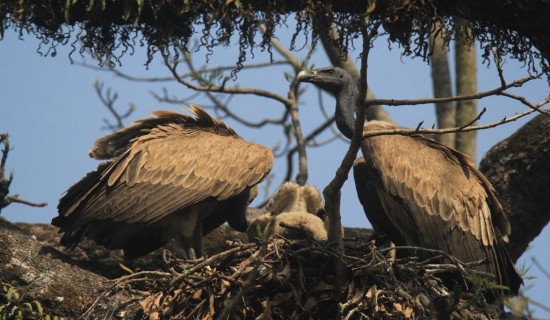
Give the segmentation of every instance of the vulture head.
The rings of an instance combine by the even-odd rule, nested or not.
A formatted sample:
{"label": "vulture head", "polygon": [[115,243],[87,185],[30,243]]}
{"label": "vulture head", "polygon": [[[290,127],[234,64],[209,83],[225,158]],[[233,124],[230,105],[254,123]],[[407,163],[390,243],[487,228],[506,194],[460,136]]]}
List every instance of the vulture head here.
{"label": "vulture head", "polygon": [[336,124],[341,133],[349,139],[353,137],[353,130],[355,115],[355,106],[357,102],[359,93],[356,81],[353,78],[346,70],[338,67],[327,67],[310,71],[301,71],[298,75],[298,81],[310,83],[332,94],[336,97],[336,109],[335,118]]}

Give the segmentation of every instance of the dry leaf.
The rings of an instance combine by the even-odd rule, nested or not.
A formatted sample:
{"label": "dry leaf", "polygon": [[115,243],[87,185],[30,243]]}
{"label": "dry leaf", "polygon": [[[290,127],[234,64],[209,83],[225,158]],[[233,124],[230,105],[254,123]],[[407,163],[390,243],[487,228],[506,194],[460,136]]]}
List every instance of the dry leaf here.
{"label": "dry leaf", "polygon": [[276,306],[282,303],[286,302],[292,298],[293,294],[292,292],[284,292],[280,293],[276,293],[272,300],[270,301],[272,305]]}
{"label": "dry leaf", "polygon": [[198,289],[194,292],[193,293],[192,298],[195,300],[201,300],[201,298],[203,290],[202,289]]}
{"label": "dry leaf", "polygon": [[210,295],[209,298],[209,310],[207,316],[204,318],[202,319],[214,319],[215,313],[215,309],[214,305],[215,303],[215,299],[214,295]]}
{"label": "dry leaf", "polygon": [[323,281],[319,281],[315,287],[310,291],[314,292],[321,291],[325,291],[334,290],[336,286],[328,284]]}
{"label": "dry leaf", "polygon": [[222,279],[221,278],[220,289],[220,293],[218,294],[223,295],[225,293],[230,286],[230,282],[226,280]]}
{"label": "dry leaf", "polygon": [[160,319],[160,301],[163,297],[163,293],[161,292],[154,295],[152,295],[146,298],[140,302],[140,306],[141,306],[145,314],[149,315],[149,320],[156,320]]}
{"label": "dry leaf", "polygon": [[396,302],[393,302],[393,306],[395,311],[398,312],[402,312],[403,310],[403,308],[401,304]]}
{"label": "dry leaf", "polygon": [[407,306],[403,312],[404,316],[407,318],[412,318],[414,314],[414,309],[412,307],[408,306]]}
{"label": "dry leaf", "polygon": [[305,311],[309,312],[317,305],[317,301],[312,297],[309,297],[311,298],[308,298],[304,306],[303,307]]}
{"label": "dry leaf", "polygon": [[173,295],[171,296],[166,297],[166,298],[163,303],[162,312],[163,317],[164,317],[172,315],[177,299],[182,290],[180,289],[175,289]]}

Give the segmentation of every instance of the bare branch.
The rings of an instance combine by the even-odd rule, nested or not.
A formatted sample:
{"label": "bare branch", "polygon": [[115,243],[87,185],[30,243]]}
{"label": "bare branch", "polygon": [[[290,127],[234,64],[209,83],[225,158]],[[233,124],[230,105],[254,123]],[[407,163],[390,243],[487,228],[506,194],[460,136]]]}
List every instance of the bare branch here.
{"label": "bare branch", "polygon": [[[289,115],[289,111],[287,109],[280,118],[276,119],[272,119],[266,118],[258,122],[251,122],[244,118],[237,115],[227,108],[226,103],[222,103],[213,95],[211,91],[205,91],[206,96],[214,103],[214,110],[218,111],[221,110],[225,114],[224,117],[229,117],[239,123],[248,127],[259,128],[264,126],[268,124],[280,125],[284,125]],[[191,59],[185,59],[186,64],[189,69],[193,73],[197,73],[196,69],[193,64]]]}
{"label": "bare branch", "polygon": [[[515,115],[514,116],[505,118],[497,121],[482,125],[474,125],[461,128],[430,129],[418,128],[420,129],[399,129],[385,130],[371,131],[364,133],[363,139],[374,136],[385,135],[398,134],[402,135],[425,134],[441,134],[453,132],[458,132],[479,130],[496,127],[503,124],[515,121],[532,113],[536,110],[531,109]],[[544,104],[550,102],[545,100]]]}
{"label": "bare branch", "polygon": [[[340,207],[340,203],[341,189],[348,177],[348,174],[352,166],[358,152],[362,138],[366,107],[362,98],[361,101],[357,101],[356,116],[353,135],[349,148],[336,172],[336,175],[324,189],[323,194],[325,198],[325,206],[330,222],[330,227],[328,234],[329,242],[337,243],[337,250],[341,251],[343,247],[341,222]],[[366,97],[366,94],[368,86],[367,81],[368,57],[370,51],[371,39],[373,39],[373,34],[369,33],[365,25],[363,32],[363,49],[361,59],[361,84],[359,97]],[[375,27],[370,30],[378,30]]]}
{"label": "bare branch", "polygon": [[4,207],[12,203],[19,203],[27,205],[33,207],[44,207],[48,205],[46,202],[33,202],[29,201],[19,198],[19,195],[15,194],[17,195],[10,196],[5,199],[5,201],[3,205]]}
{"label": "bare branch", "polygon": [[305,185],[308,177],[307,164],[307,160],[306,143],[304,139],[303,135],[296,102],[297,101],[296,97],[298,93],[298,87],[296,79],[295,79],[289,93],[290,99],[293,103],[289,107],[290,114],[293,127],[293,130],[296,141],[296,146],[298,153],[299,157],[298,162],[298,173],[296,177],[296,182],[300,185]]}
{"label": "bare branch", "polygon": [[[518,101],[537,112],[547,115],[550,115],[550,111],[549,113],[548,111],[532,105],[525,97],[517,95],[507,92],[503,92],[498,95],[506,96],[507,97]],[[550,96],[546,98],[546,101],[550,100]]]}
{"label": "bare branch", "polygon": [[112,93],[111,88],[107,88],[106,92],[104,92],[104,83],[97,79],[94,83],[94,88],[98,97],[102,103],[108,110],[115,119],[116,123],[112,124],[108,119],[104,118],[103,120],[106,125],[105,129],[115,131],[123,128],[124,124],[123,120],[127,118],[136,110],[136,106],[132,103],[129,107],[122,115],[115,109],[114,105],[118,97],[118,93]]}
{"label": "bare branch", "polygon": [[[74,64],[96,71],[105,72],[109,72],[123,79],[135,82],[174,82],[175,80],[173,76],[163,77],[140,77],[129,74],[121,71],[114,67],[99,67],[95,65],[90,65],[85,62],[77,62]],[[274,61],[272,62],[267,62],[252,64],[248,64],[242,68],[242,70],[249,69],[253,69],[269,67],[273,66],[286,65],[290,63],[283,61]],[[217,72],[230,71],[234,70],[235,66],[217,66],[219,67],[201,69],[201,72],[208,73]],[[192,78],[194,72],[190,72],[179,75],[182,78]]]}
{"label": "bare branch", "polygon": [[460,101],[464,100],[481,99],[489,96],[500,95],[506,90],[510,88],[523,86],[526,83],[532,80],[540,78],[543,74],[536,74],[506,84],[497,88],[491,90],[479,92],[475,94],[465,95],[461,95],[443,98],[432,98],[410,99],[405,99],[401,100],[397,99],[374,99],[366,101],[368,105],[385,105],[389,106],[412,105],[439,103]]}
{"label": "bare branch", "polygon": [[536,257],[532,257],[531,259],[534,265],[537,266],[537,267],[546,278],[550,280],[550,272],[540,263]]}
{"label": "bare branch", "polygon": [[165,64],[172,74],[177,81],[178,82],[192,90],[204,92],[208,91],[211,92],[218,92],[230,94],[250,94],[255,95],[266,98],[272,99],[280,102],[286,105],[291,103],[288,99],[274,93],[270,91],[260,89],[252,88],[226,87],[222,84],[221,86],[214,85],[198,86],[184,79],[178,74],[177,70],[177,62],[171,63],[169,57],[166,53],[162,54]]}
{"label": "bare branch", "polygon": [[2,155],[0,162],[0,211],[12,203],[19,203],[35,207],[43,207],[48,205],[44,202],[35,203],[19,198],[18,193],[12,196],[8,196],[9,192],[9,188],[13,179],[13,170],[10,174],[8,179],[5,178],[5,166],[7,159],[8,154],[10,150],[9,137],[10,136],[6,133],[0,135],[0,144],[3,144]]}

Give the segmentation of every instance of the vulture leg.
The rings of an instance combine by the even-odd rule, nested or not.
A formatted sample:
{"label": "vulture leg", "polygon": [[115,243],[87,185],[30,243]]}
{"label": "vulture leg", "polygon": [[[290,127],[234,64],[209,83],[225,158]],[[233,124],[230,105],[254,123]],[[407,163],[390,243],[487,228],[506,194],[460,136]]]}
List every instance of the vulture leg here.
{"label": "vulture leg", "polygon": [[202,235],[202,228],[200,222],[198,222],[198,213],[196,207],[192,207],[179,214],[179,222],[177,225],[178,230],[175,234],[169,235],[171,238],[172,248],[176,257],[184,259],[197,259],[197,253],[195,250],[196,246],[200,246],[200,250],[202,253],[202,240],[199,244],[195,243],[197,238],[196,234]]}
{"label": "vulture leg", "polygon": [[189,247],[188,252],[193,250],[196,255],[196,257],[190,259],[194,259],[197,257],[201,257],[203,254],[203,231],[202,222],[198,221],[197,224],[192,236],[192,245],[193,246]]}

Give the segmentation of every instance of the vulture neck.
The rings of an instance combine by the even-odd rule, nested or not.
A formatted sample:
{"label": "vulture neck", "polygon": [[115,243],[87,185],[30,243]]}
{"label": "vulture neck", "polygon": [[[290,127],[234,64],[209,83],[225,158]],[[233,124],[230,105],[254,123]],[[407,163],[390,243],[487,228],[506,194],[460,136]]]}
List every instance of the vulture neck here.
{"label": "vulture neck", "polygon": [[355,114],[355,108],[357,99],[359,94],[357,86],[351,81],[346,83],[336,97],[336,108],[335,119],[337,127],[342,134],[351,140],[353,135],[354,128]]}

